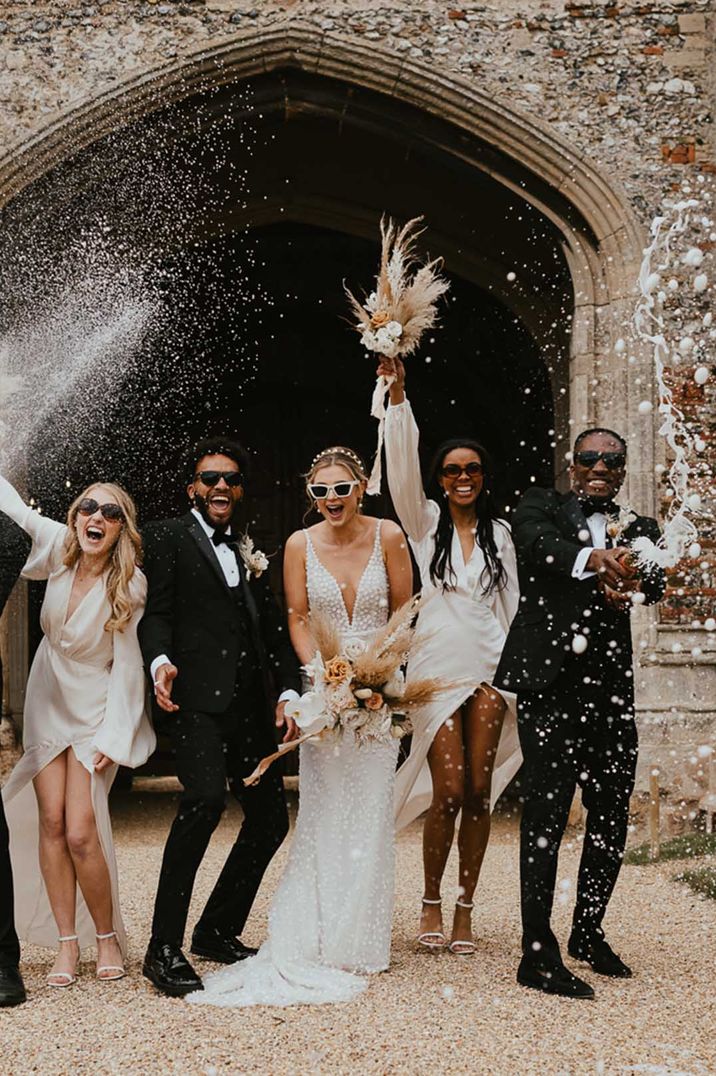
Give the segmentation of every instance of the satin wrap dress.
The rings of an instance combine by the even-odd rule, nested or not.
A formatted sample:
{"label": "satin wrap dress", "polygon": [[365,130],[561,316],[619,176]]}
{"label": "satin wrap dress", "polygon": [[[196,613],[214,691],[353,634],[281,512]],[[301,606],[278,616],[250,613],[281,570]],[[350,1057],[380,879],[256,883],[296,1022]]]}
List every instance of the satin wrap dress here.
{"label": "satin wrap dress", "polygon": [[[459,709],[482,683],[492,683],[508,629],[520,603],[516,557],[509,526],[500,522],[494,526],[495,542],[507,576],[506,586],[485,596],[481,576],[486,560],[477,542],[466,564],[457,530],[453,530],[451,557],[455,574],[454,589],[445,590],[432,584],[430,573],[440,508],[424,494],[418,451],[419,432],[408,400],[387,409],[385,439],[388,481],[393,504],[410,543],[420,574],[423,604],[418,618],[418,642],[412,651],[407,670],[407,678],[437,677],[456,685],[413,713],[413,734],[410,753],[397,772],[395,794],[396,826],[401,829],[429,807],[432,799],[432,780],[426,758],[439,727]],[[515,695],[502,691],[507,707],[493,769],[490,798],[491,808],[517,771],[522,759],[517,731]]]}
{"label": "satin wrap dress", "polygon": [[[137,568],[129,585],[134,614],[123,632],[106,632],[103,627],[111,612],[102,575],[67,619],[67,610],[76,568],[69,569],[62,564],[67,526],[47,519],[26,505],[7,480],[0,478],[0,509],[26,530],[34,543],[21,575],[28,579],[48,581],[40,619],[44,635],[33,660],[27,684],[23,724],[23,754],[1,790],[9,828],[15,897],[15,917],[18,934],[23,941],[55,947],[58,933],[40,870],[38,854],[38,812],[32,781],[39,772],[69,747],[90,775],[92,802],[99,838],[112,883],[113,921],[122,951],[126,953],[126,935],[120,912],[118,881],[107,797],[120,764],[134,768],[144,763],[155,748],[155,737],[148,717],[145,676],[136,630],[144,608],[147,584],[144,574]],[[77,895],[77,930],[81,946],[95,945],[95,929],[78,886]],[[109,756],[116,764],[97,775],[92,761],[97,751]]]}

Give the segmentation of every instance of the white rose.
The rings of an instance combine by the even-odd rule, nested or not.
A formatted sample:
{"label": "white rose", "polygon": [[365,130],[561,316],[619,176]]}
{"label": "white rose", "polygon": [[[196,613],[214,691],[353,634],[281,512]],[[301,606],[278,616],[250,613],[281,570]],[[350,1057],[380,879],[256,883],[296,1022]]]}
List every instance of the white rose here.
{"label": "white rose", "polygon": [[386,324],[385,329],[387,334],[395,338],[399,338],[403,332],[403,327],[398,321],[392,320]]}

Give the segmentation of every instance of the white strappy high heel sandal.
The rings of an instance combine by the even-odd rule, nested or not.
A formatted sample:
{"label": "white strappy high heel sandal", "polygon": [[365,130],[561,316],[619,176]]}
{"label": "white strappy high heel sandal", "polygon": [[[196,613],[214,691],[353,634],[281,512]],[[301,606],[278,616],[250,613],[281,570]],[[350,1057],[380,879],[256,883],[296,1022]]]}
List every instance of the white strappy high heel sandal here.
{"label": "white strappy high heel sandal", "polygon": [[[448,947],[451,954],[461,956],[466,956],[473,955],[476,951],[476,942],[472,939],[457,940],[452,940]],[[474,906],[473,902],[465,902],[458,898],[455,904],[461,908],[472,909]]]}
{"label": "white strappy high heel sandal", "polygon": [[[428,931],[420,934],[417,939],[418,946],[428,952],[435,954],[439,953],[445,950],[447,943],[446,935],[441,931]],[[433,900],[422,898],[423,905],[441,905],[441,899]]]}
{"label": "white strappy high heel sandal", "polygon": [[[96,976],[99,981],[115,981],[125,977],[126,971],[124,967],[120,965],[98,965],[96,971]],[[117,931],[113,931],[103,934],[96,934],[97,941],[106,940],[113,937],[117,937]],[[101,974],[105,972],[114,972],[117,974]]]}
{"label": "white strappy high heel sandal", "polygon": [[[74,984],[77,980],[77,976],[68,972],[54,971],[48,974],[46,978],[47,985],[52,988],[64,989]],[[65,942],[78,941],[78,936],[76,934],[68,936],[59,936],[57,941],[61,943]],[[55,979],[65,980],[60,982],[51,981]],[[79,960],[79,949],[78,951],[78,962]]]}

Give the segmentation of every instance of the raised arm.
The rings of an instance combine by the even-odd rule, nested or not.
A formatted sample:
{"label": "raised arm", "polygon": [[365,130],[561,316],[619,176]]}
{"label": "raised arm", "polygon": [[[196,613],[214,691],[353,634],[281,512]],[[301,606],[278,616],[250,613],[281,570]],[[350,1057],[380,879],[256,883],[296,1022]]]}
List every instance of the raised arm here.
{"label": "raised arm", "polygon": [[11,484],[4,478],[0,476],[0,510],[21,527],[32,540],[32,548],[22,572],[23,577],[33,579],[46,579],[53,570],[61,564],[64,552],[64,541],[67,531],[66,525],[46,518],[26,504]]}
{"label": "raised arm", "polygon": [[423,539],[436,525],[439,514],[438,506],[427,499],[423,487],[418,450],[419,432],[409,403],[404,392],[405,371],[400,359],[383,359],[377,373],[393,379],[390,388],[390,405],[387,411],[385,426],[385,447],[388,483],[393,503],[403,528],[410,538],[417,542]]}
{"label": "raised arm", "polygon": [[286,542],[284,557],[284,586],[287,609],[289,631],[292,645],[300,663],[304,665],[311,661],[315,655],[315,645],[311,636],[308,621],[309,610],[306,583],[306,540],[302,531],[295,531]]}

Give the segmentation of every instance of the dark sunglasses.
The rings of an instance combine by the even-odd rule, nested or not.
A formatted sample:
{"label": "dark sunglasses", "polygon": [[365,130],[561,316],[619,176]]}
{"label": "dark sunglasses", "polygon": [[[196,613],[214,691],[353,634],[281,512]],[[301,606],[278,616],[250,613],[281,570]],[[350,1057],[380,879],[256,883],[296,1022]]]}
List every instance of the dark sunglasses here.
{"label": "dark sunglasses", "polygon": [[480,462],[472,461],[464,466],[453,464],[444,465],[441,469],[441,473],[443,477],[455,478],[464,473],[471,477],[475,477],[483,474],[484,470],[483,466]]}
{"label": "dark sunglasses", "polygon": [[125,518],[124,513],[119,505],[112,503],[106,503],[101,505],[93,498],[84,498],[79,504],[77,509],[78,513],[84,516],[92,516],[99,510],[106,521],[116,523],[123,522]]}
{"label": "dark sunglasses", "polygon": [[315,500],[320,500],[325,499],[332,495],[339,498],[345,498],[349,497],[353,489],[361,483],[357,480],[338,481],[332,485],[312,483],[307,486],[309,495]]}
{"label": "dark sunglasses", "polygon": [[602,452],[590,450],[578,451],[574,453],[574,461],[581,466],[589,468],[593,467],[601,459],[608,469],[612,470],[624,467],[626,460],[625,452],[611,451]]}
{"label": "dark sunglasses", "polygon": [[232,487],[237,487],[243,485],[243,475],[238,471],[222,471],[206,470],[208,471],[197,472],[194,477],[195,481],[198,480],[208,487],[214,487],[223,478],[227,486]]}

